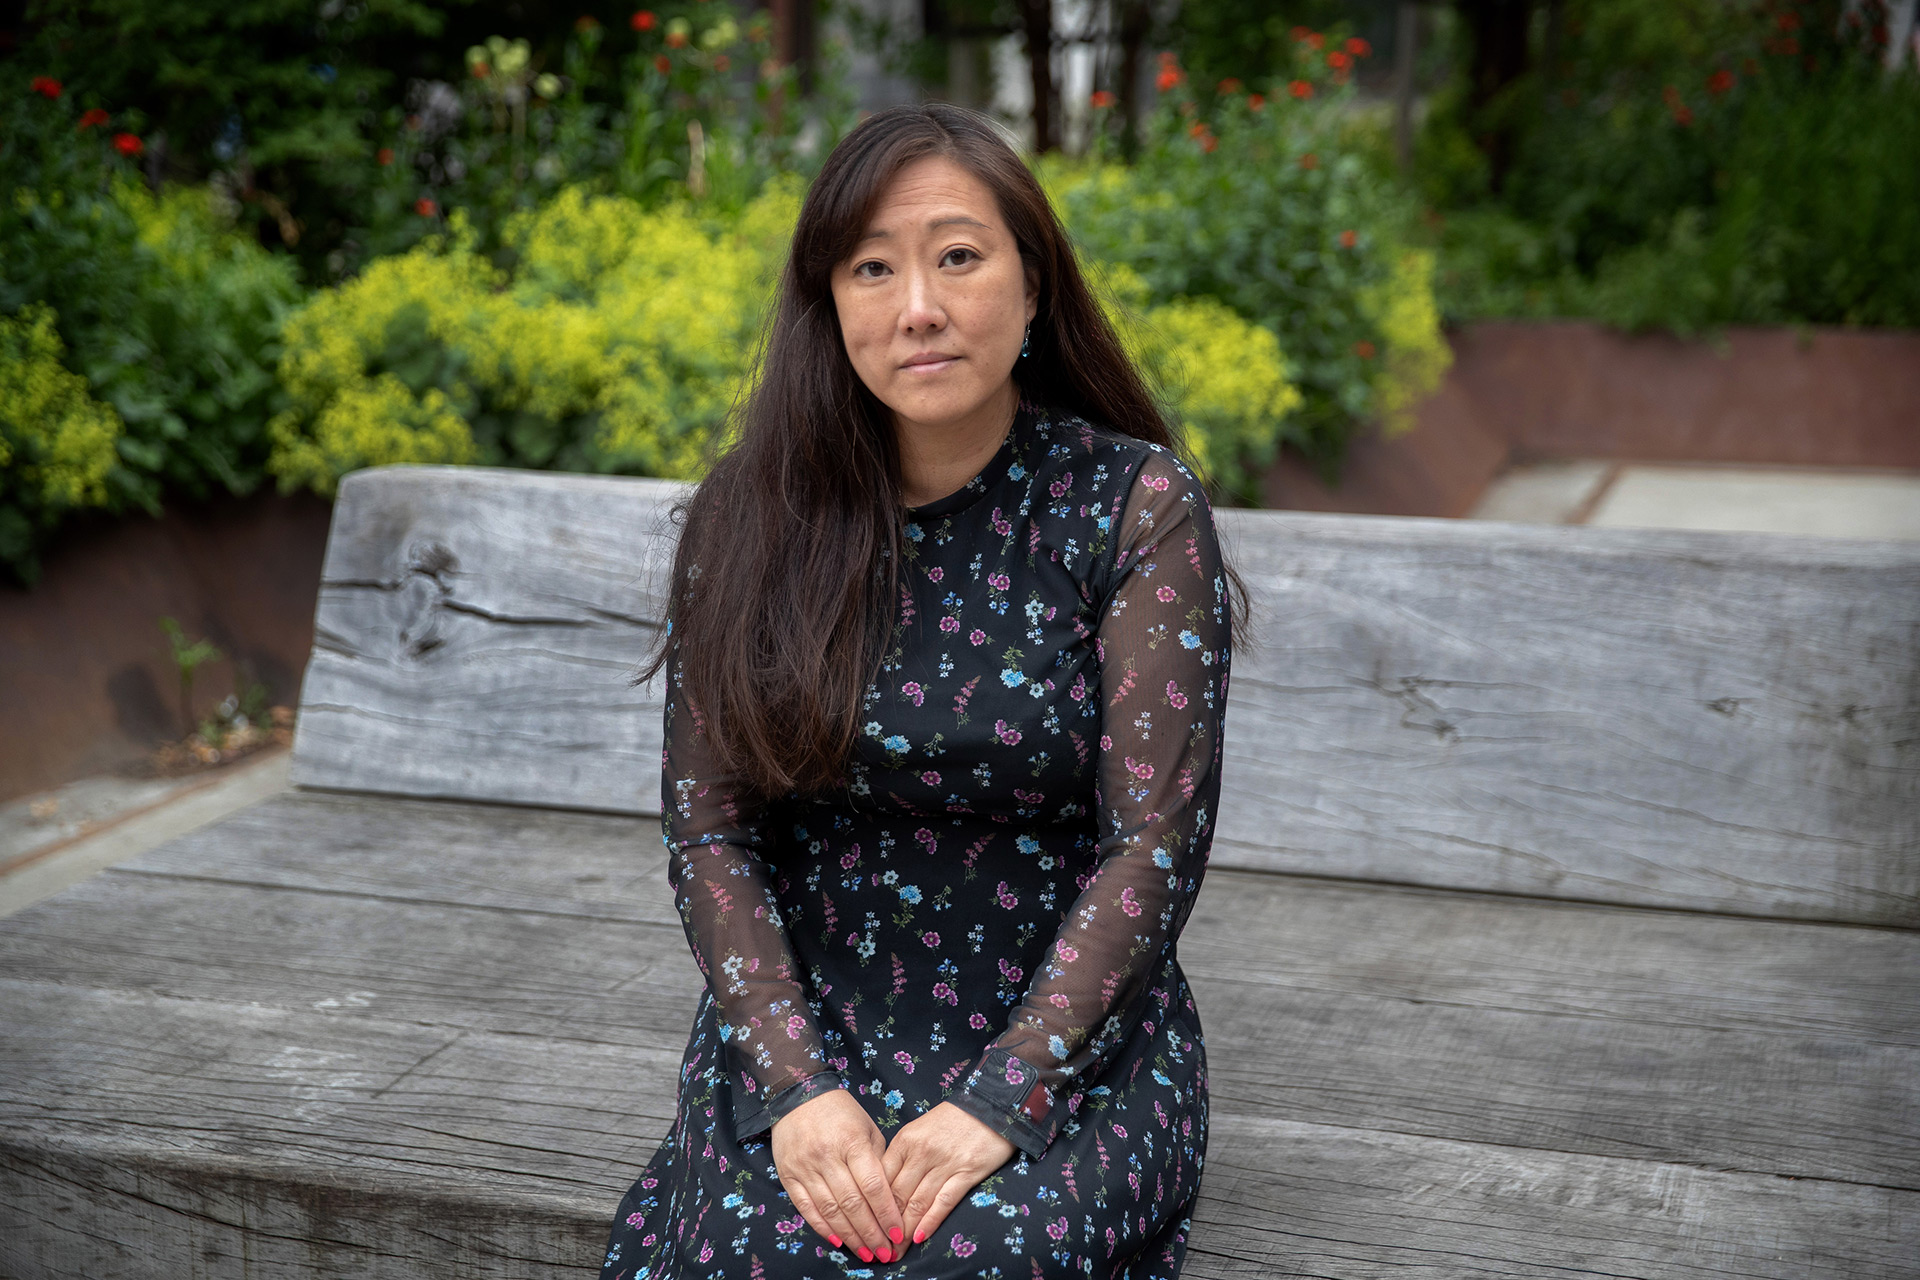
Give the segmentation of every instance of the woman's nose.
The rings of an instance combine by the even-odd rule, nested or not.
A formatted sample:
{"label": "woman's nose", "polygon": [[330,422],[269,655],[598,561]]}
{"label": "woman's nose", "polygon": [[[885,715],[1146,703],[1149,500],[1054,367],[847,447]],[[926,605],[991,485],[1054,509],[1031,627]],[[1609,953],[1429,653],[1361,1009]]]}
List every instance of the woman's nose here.
{"label": "woman's nose", "polygon": [[946,318],[944,309],[940,302],[938,280],[932,273],[914,271],[907,274],[904,304],[900,319],[902,329],[909,333],[920,333],[944,327]]}

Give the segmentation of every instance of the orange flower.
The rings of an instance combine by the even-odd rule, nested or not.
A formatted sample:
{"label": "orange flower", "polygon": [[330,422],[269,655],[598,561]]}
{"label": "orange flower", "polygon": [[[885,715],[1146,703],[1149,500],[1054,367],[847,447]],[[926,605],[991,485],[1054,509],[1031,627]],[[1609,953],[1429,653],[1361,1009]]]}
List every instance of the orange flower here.
{"label": "orange flower", "polygon": [[1326,60],[1328,65],[1336,70],[1345,71],[1351,67],[1353,59],[1346,53],[1336,50],[1327,54]]}
{"label": "orange flower", "polygon": [[1376,348],[1371,341],[1362,339],[1354,344],[1353,349],[1356,355],[1363,359],[1372,359],[1376,353]]}
{"label": "orange flower", "polygon": [[423,217],[434,217],[438,211],[438,207],[435,201],[426,197],[420,197],[413,206],[416,214]]}
{"label": "orange flower", "polygon": [[1203,122],[1197,121],[1188,128],[1190,136],[1198,138],[1207,132],[1208,126]]}
{"label": "orange flower", "polygon": [[663,75],[669,74],[671,70],[671,63],[667,55],[663,54],[655,56],[654,64],[656,71]]}
{"label": "orange flower", "polygon": [[666,43],[669,47],[676,48],[685,47],[689,42],[689,35],[683,31],[670,31],[666,37]]}
{"label": "orange flower", "polygon": [[392,164],[394,156],[393,150],[383,147],[378,150],[376,157],[378,165],[385,166]]}
{"label": "orange flower", "polygon": [[1266,99],[1264,95],[1256,92],[1248,95],[1248,105],[1251,110],[1258,111],[1264,107]]}
{"label": "orange flower", "polygon": [[1315,170],[1318,166],[1318,159],[1315,153],[1310,152],[1302,155],[1299,159],[1298,163],[1303,170]]}
{"label": "orange flower", "polygon": [[1357,231],[1352,229],[1342,230],[1338,238],[1342,248],[1351,249],[1356,248],[1358,241]]}
{"label": "orange flower", "polygon": [[1707,88],[1710,93],[1717,96],[1730,91],[1736,81],[1733,75],[1729,70],[1721,69],[1712,74],[1707,81]]}
{"label": "orange flower", "polygon": [[1289,84],[1289,92],[1293,98],[1303,100],[1311,97],[1313,93],[1313,87],[1311,83],[1302,79],[1296,79]]}
{"label": "orange flower", "polygon": [[111,118],[105,110],[98,108],[91,108],[80,117],[77,127],[82,130],[107,124]]}
{"label": "orange flower", "polygon": [[1217,91],[1222,95],[1240,93],[1243,88],[1242,82],[1236,78],[1229,77],[1220,81],[1217,86]]}
{"label": "orange flower", "polygon": [[1325,39],[1322,34],[1315,32],[1310,32],[1304,40],[1310,48],[1317,51],[1324,47]]}
{"label": "orange flower", "polygon": [[652,12],[644,9],[635,12],[632,16],[630,24],[635,31],[648,31],[654,28],[657,22],[656,15]]}
{"label": "orange flower", "polygon": [[113,145],[120,154],[129,158],[137,157],[143,153],[144,149],[143,141],[137,136],[128,132],[123,132],[115,135],[113,139]]}
{"label": "orange flower", "polygon": [[1155,81],[1157,89],[1163,93],[1169,91],[1179,84],[1184,78],[1184,73],[1172,66],[1166,66],[1158,74]]}
{"label": "orange flower", "polygon": [[474,78],[481,79],[487,78],[490,74],[490,68],[489,64],[483,61],[478,61],[472,64],[471,73]]}
{"label": "orange flower", "polygon": [[1357,58],[1364,58],[1370,56],[1372,51],[1369,42],[1359,37],[1351,37],[1345,43],[1346,52]]}
{"label": "orange flower", "polygon": [[33,77],[30,83],[31,91],[42,95],[50,100],[58,99],[64,91],[61,82],[51,77],[42,75]]}
{"label": "orange flower", "polygon": [[1090,96],[1090,105],[1095,109],[1109,109],[1116,104],[1117,98],[1112,92],[1104,90],[1096,90]]}
{"label": "orange flower", "polygon": [[1217,137],[1210,132],[1201,136],[1199,143],[1201,150],[1205,153],[1210,154],[1216,150],[1218,143]]}
{"label": "orange flower", "polygon": [[714,68],[716,72],[725,73],[730,68],[730,60],[728,55],[723,54],[715,55],[714,64]]}

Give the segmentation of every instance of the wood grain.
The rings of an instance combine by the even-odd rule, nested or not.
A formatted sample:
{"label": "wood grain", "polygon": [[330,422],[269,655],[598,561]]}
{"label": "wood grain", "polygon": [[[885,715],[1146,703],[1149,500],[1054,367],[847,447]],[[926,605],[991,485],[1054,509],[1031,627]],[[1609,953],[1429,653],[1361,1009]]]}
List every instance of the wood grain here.
{"label": "wood grain", "polygon": [[[1216,864],[1315,875],[1756,915],[1920,926],[1920,548],[1848,541],[1225,511],[1219,519],[1247,579],[1257,642],[1235,657]],[[296,753],[296,781],[308,786],[638,813],[657,812],[658,696],[626,682],[655,636],[675,485],[468,469],[400,468],[355,474],[344,484],[326,567]]]}

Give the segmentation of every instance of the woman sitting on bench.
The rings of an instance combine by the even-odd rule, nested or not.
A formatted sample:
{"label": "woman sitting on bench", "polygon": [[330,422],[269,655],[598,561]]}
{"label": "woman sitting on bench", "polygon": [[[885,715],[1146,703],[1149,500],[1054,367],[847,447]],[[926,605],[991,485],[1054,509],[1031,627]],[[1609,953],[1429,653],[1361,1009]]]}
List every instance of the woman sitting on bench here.
{"label": "woman sitting on bench", "polygon": [[674,1127],[618,1208],[602,1280],[859,1276],[1175,1276],[1181,1267],[1207,1139],[1207,1074],[1199,1020],[1174,951],[1203,876],[1216,816],[1233,600],[1205,494],[1088,288],[1044,193],[983,116],[933,104],[878,113],[839,144],[804,201],[758,378],[740,413],[738,437],[687,503],[664,644],[649,671],[667,674],[663,820],[675,897],[706,986],[685,1054]]}

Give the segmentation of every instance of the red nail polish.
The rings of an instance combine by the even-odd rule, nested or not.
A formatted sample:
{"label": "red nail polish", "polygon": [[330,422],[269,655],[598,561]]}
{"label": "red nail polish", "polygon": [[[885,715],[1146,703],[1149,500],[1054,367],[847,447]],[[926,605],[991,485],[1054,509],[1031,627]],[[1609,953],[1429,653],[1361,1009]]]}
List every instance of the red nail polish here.
{"label": "red nail polish", "polygon": [[892,1241],[897,1244],[903,1242],[903,1233],[901,1228],[896,1227],[889,1230],[889,1234]]}
{"label": "red nail polish", "polygon": [[864,1263],[870,1263],[874,1260],[874,1256],[870,1250],[864,1247],[862,1247],[857,1250],[859,1256]]}
{"label": "red nail polish", "polygon": [[840,1247],[842,1243],[841,1239],[837,1235],[829,1234],[828,1238],[831,1245],[836,1248]]}
{"label": "red nail polish", "polygon": [[924,1242],[926,1236],[924,1231],[916,1230],[913,1238],[915,1243],[919,1244]]}
{"label": "red nail polish", "polygon": [[877,1256],[879,1261],[884,1264],[891,1262],[891,1252],[887,1249],[882,1247]]}

